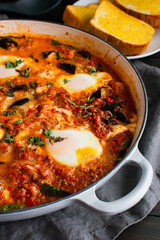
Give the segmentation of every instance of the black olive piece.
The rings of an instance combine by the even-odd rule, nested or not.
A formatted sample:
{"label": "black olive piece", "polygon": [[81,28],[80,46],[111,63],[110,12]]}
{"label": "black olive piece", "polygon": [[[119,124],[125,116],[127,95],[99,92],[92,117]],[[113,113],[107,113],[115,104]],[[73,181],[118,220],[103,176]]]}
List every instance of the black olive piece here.
{"label": "black olive piece", "polygon": [[22,85],[18,85],[12,88],[13,93],[14,92],[24,90],[22,91],[27,91],[27,85],[23,84]]}
{"label": "black olive piece", "polygon": [[83,57],[87,59],[90,59],[92,56],[90,52],[82,50],[83,51],[78,51],[77,53],[81,55]]}
{"label": "black olive piece", "polygon": [[18,45],[18,43],[12,39],[7,37],[0,40],[0,47],[5,48],[3,49],[8,49],[8,47],[10,47],[12,43],[16,48]]}
{"label": "black olive piece", "polygon": [[58,66],[65,71],[71,74],[75,74],[76,66],[72,64],[66,63],[59,63],[59,65]]}
{"label": "black olive piece", "polygon": [[18,100],[12,104],[9,108],[13,107],[14,106],[21,106],[28,102],[29,102],[29,98],[23,98],[25,99]]}

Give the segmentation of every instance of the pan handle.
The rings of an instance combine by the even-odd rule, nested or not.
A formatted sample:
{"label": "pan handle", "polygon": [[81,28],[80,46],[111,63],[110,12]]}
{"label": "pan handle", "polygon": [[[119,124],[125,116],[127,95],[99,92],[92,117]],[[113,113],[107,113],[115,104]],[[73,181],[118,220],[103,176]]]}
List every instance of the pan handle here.
{"label": "pan handle", "polygon": [[96,185],[86,191],[83,192],[77,196],[75,200],[82,204],[82,205],[87,206],[93,210],[100,213],[104,213],[108,215],[112,215],[117,214],[126,210],[127,210],[133,206],[141,200],[148,190],[151,184],[153,176],[153,170],[151,165],[146,158],[144,158],[142,154],[139,152],[138,148],[136,148],[132,156],[124,162],[121,166],[127,163],[131,162],[135,163],[141,168],[142,172],[141,177],[138,183],[134,189],[126,195],[123,197],[117,200],[109,202],[104,202],[97,198],[95,191],[100,187]]}

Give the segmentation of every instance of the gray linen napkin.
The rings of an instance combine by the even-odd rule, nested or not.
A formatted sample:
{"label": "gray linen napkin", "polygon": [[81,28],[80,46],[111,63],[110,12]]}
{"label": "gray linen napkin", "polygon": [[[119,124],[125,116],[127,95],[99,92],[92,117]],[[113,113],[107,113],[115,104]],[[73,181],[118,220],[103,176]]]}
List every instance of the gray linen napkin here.
{"label": "gray linen napkin", "polygon": [[[135,206],[129,210],[113,216],[106,216],[95,213],[88,209],[76,204],[51,214],[32,219],[27,220],[3,223],[0,223],[0,239],[5,240],[55,240],[110,240],[114,239],[128,226],[143,219],[152,209],[160,199],[160,143],[160,91],[160,69],[155,67],[151,67],[139,61],[134,61],[135,66],[139,72],[145,84],[148,95],[149,105],[149,113],[146,127],[139,146],[142,153],[152,164],[154,171],[154,176],[152,184],[149,190],[143,199]],[[122,170],[97,192],[100,199],[105,200],[112,200],[121,197],[135,186],[140,176],[140,172],[135,166],[125,166]]]}

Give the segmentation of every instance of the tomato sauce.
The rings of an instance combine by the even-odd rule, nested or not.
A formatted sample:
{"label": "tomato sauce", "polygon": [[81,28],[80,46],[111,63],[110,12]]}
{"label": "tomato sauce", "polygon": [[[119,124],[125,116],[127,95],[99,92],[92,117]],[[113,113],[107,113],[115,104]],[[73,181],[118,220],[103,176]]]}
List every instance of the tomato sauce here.
{"label": "tomato sauce", "polygon": [[[137,119],[136,111],[134,102],[127,88],[110,68],[99,59],[93,56],[83,49],[79,49],[59,42],[51,38],[35,37],[0,37],[0,71],[3,64],[6,71],[10,69],[15,69],[14,76],[5,77],[1,77],[2,72],[0,72],[0,206],[4,206],[9,205],[9,209],[23,208],[37,205],[52,201],[76,192],[84,188],[99,179],[112,169],[125,154],[129,146],[135,130]],[[46,136],[44,130],[57,129],[76,129],[82,127],[89,130],[98,138],[100,143],[103,147],[103,154],[97,159],[72,167],[61,163],[48,154],[46,145],[44,144]],[[57,80],[62,75],[66,75],[85,74],[91,76],[95,73],[107,72],[110,79],[101,81],[88,90],[83,90],[79,92],[71,93],[65,88],[59,85]],[[2,38],[6,44],[1,44]],[[67,85],[68,78],[64,79]]]}

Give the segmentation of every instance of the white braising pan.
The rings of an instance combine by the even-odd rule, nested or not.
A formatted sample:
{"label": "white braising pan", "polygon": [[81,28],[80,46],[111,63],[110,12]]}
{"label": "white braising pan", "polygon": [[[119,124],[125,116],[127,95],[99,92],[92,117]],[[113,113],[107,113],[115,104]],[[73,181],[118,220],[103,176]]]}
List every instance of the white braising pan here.
{"label": "white braising pan", "polygon": [[[0,213],[0,221],[10,221],[31,218],[53,212],[68,206],[76,202],[88,207],[97,212],[111,215],[119,213],[130,208],[140,201],[146,193],[150,186],[153,175],[153,171],[149,162],[141,154],[138,149],[138,144],[146,123],[147,113],[147,95],[142,81],[138,73],[126,57],[113,47],[101,39],[83,31],[70,27],[58,24],[37,21],[19,20],[8,20],[6,21],[0,21],[0,36],[4,35],[9,36],[20,34],[24,35],[41,34],[50,35],[58,40],[81,49],[82,48],[89,51],[95,56],[101,59],[111,66],[111,67],[117,74],[123,80],[130,90],[131,94],[135,101],[138,115],[138,122],[136,131],[129,151],[116,167],[103,177],[94,183],[82,190],[76,193],[56,201],[37,206],[24,209],[5,212]],[[123,166],[130,163],[134,163],[140,167],[142,172],[140,180],[134,189],[129,193],[123,197],[117,200],[109,202],[105,202],[98,199],[95,192],[99,188],[107,182]]]}

